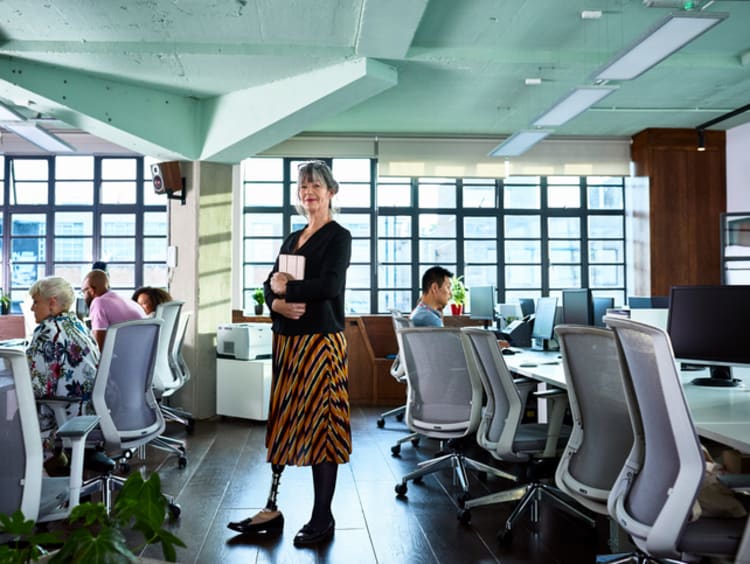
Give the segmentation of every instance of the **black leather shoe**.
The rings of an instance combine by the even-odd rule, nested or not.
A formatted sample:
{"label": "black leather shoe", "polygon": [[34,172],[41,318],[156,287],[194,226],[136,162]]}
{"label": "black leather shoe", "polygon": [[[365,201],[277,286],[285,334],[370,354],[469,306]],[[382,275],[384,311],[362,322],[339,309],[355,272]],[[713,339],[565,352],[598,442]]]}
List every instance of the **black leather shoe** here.
{"label": "black leather shoe", "polygon": [[280,514],[270,520],[259,522],[253,522],[253,517],[248,518],[238,522],[231,522],[226,526],[230,529],[243,534],[278,534],[283,530],[284,518],[282,514]]}
{"label": "black leather shoe", "polygon": [[294,545],[298,547],[312,546],[320,543],[328,541],[334,537],[335,521],[332,519],[324,529],[320,530],[316,530],[309,524],[307,524],[301,528],[294,538]]}

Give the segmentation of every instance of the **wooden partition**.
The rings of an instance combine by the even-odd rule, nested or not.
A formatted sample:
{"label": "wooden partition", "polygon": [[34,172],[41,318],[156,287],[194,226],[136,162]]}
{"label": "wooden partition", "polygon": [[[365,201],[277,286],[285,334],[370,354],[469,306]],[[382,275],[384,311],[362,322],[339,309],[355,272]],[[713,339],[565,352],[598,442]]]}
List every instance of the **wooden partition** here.
{"label": "wooden partition", "polygon": [[24,315],[18,315],[10,314],[8,315],[0,315],[0,340],[25,338],[25,332]]}

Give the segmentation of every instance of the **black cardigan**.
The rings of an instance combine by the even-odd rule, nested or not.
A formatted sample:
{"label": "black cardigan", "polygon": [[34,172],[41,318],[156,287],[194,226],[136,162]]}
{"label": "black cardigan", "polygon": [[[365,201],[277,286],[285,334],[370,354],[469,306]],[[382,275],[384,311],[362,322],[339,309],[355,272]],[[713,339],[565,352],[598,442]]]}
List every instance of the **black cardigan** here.
{"label": "black cardigan", "polygon": [[[326,334],[344,331],[345,315],[345,305],[344,298],[346,282],[346,271],[350,263],[351,249],[351,233],[335,221],[331,221],[315,232],[305,244],[295,252],[294,249],[302,230],[291,233],[282,244],[279,254],[297,254],[305,257],[304,280],[290,280],[287,284],[286,301],[291,302],[304,302],[306,306],[305,314],[298,320],[289,319],[271,310],[272,331],[286,335]],[[270,276],[278,270],[278,256],[274,267],[264,284],[265,299],[270,309],[272,302],[279,297],[270,290]]]}

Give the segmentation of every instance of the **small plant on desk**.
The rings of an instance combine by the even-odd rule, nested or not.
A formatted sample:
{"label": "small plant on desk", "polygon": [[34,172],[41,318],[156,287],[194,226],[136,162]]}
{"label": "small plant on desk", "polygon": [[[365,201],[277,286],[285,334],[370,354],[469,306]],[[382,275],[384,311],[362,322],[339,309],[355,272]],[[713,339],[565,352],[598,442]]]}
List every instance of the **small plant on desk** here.
{"label": "small plant on desk", "polygon": [[262,288],[256,288],[253,292],[252,296],[255,303],[255,314],[260,316],[263,312],[263,306],[265,302],[265,297],[264,292]]}

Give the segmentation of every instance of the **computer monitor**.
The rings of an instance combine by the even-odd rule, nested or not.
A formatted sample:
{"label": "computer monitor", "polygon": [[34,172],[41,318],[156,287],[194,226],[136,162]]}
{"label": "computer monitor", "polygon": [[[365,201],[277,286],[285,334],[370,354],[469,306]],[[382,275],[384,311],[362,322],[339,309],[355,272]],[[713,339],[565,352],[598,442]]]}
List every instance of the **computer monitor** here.
{"label": "computer monitor", "polygon": [[675,357],[693,364],[708,366],[710,370],[710,378],[697,378],[692,381],[697,385],[720,386],[725,387],[739,385],[739,380],[732,378],[730,367],[734,365],[750,365],[750,350],[745,339],[750,321],[750,285],[718,286],[676,286],[671,289],[666,331],[670,334]]}
{"label": "computer monitor", "polygon": [[656,309],[663,308],[665,309],[669,307],[669,296],[628,296],[628,306],[632,309]]}
{"label": "computer monitor", "polygon": [[563,320],[565,324],[593,325],[593,307],[591,291],[587,288],[580,288],[578,289],[568,289],[562,290]]}
{"label": "computer monitor", "polygon": [[75,314],[79,319],[84,320],[88,317],[89,312],[88,307],[86,303],[85,298],[81,297],[77,297],[75,304]]}
{"label": "computer monitor", "polygon": [[608,309],[614,309],[614,298],[610,297],[593,297],[593,311],[594,321],[593,325],[597,327],[606,327],[603,318],[606,314]]}
{"label": "computer monitor", "polygon": [[468,293],[469,297],[470,315],[470,319],[485,320],[484,326],[487,328],[491,322],[495,321],[496,291],[494,286],[475,286],[470,288]]}
{"label": "computer monitor", "polygon": [[535,313],[535,309],[534,298],[520,298],[519,301],[521,312],[523,317],[527,317]]}
{"label": "computer monitor", "polygon": [[533,340],[537,340],[536,348],[547,348],[549,341],[553,338],[554,334],[555,321],[557,308],[557,297],[542,297],[537,300],[533,327],[531,336]]}

